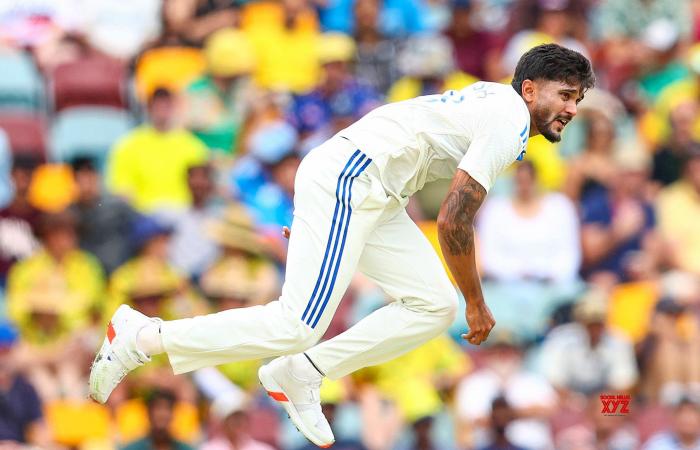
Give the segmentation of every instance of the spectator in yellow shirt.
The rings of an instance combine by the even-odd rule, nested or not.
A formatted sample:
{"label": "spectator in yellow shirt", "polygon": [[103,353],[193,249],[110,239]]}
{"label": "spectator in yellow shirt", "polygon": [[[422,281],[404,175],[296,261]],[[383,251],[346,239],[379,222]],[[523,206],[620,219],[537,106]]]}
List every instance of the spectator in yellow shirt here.
{"label": "spectator in yellow shirt", "polygon": [[[66,291],[67,295],[62,298],[65,304],[60,307],[61,321],[68,330],[74,330],[85,324],[90,310],[102,297],[104,286],[103,274],[99,263],[96,258],[78,248],[75,217],[69,211],[43,216],[39,223],[40,239],[44,247],[28,258],[15,264],[10,270],[8,278],[7,302],[8,316],[17,323],[22,334],[32,334],[30,321],[29,298],[36,289],[45,287],[49,289]],[[35,334],[41,330],[33,330]]]}
{"label": "spectator in yellow shirt", "polygon": [[657,200],[657,210],[661,234],[669,246],[669,262],[673,267],[700,275],[700,150],[695,149],[690,151],[684,164],[683,177],[678,181],[670,185],[662,190]]}
{"label": "spectator in yellow shirt", "polygon": [[170,91],[163,89],[157,89],[149,101],[148,108],[150,123],[140,126],[119,141],[112,150],[107,167],[107,187],[114,193],[125,197],[137,209],[146,212],[159,208],[185,208],[191,201],[186,179],[188,167],[203,163],[207,158],[207,151],[203,143],[188,131],[175,127],[175,99]]}

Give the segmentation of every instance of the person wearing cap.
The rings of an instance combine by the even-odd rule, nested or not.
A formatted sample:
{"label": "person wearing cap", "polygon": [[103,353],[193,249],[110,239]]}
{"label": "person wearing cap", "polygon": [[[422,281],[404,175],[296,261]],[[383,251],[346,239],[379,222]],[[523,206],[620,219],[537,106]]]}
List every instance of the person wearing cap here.
{"label": "person wearing cap", "polygon": [[331,136],[371,110],[381,104],[380,97],[373,89],[358,82],[350,70],[355,57],[356,47],[352,37],[339,33],[327,33],[320,36],[317,49],[321,72],[320,80],[313,90],[307,93],[294,96],[287,119],[299,131],[302,141],[308,139],[314,144],[305,146],[309,148]]}
{"label": "person wearing cap", "polygon": [[682,178],[662,190],[656,200],[656,210],[658,214],[660,233],[668,246],[669,254],[667,262],[673,267],[696,274],[700,274],[700,148],[692,147],[684,159]]}
{"label": "person wearing cap", "polygon": [[696,450],[700,449],[700,400],[688,397],[684,397],[676,403],[673,409],[672,422],[671,430],[660,432],[652,436],[641,448],[643,450]]}
{"label": "person wearing cap", "polygon": [[203,273],[199,284],[204,296],[213,302],[212,307],[219,312],[233,306],[241,307],[266,303],[279,292],[281,282],[277,268],[269,257],[269,248],[266,240],[260,236],[252,216],[244,205],[234,203],[227,207],[222,216],[216,220],[208,222],[205,229],[208,236],[221,247],[222,252],[218,259]]}
{"label": "person wearing cap", "polygon": [[532,450],[552,450],[552,432],[549,419],[559,406],[559,397],[553,387],[546,378],[524,365],[523,358],[525,347],[522,341],[513,333],[505,329],[496,328],[489,340],[489,347],[485,351],[483,366],[467,376],[458,384],[455,395],[455,412],[459,426],[465,432],[463,438],[468,441],[460,445],[472,448],[488,445],[491,440],[488,425],[492,403],[498,396],[503,396],[514,410],[517,419],[510,423],[508,435],[513,444]]}
{"label": "person wearing cap", "polygon": [[106,185],[109,191],[124,198],[137,210],[148,213],[158,208],[186,208],[191,201],[186,182],[186,172],[188,167],[206,161],[208,156],[206,147],[192,133],[176,125],[176,98],[172,92],[164,88],[157,88],[149,100],[147,106],[149,122],[138,127],[117,141],[110,153],[106,169]]}
{"label": "person wearing cap", "polygon": [[256,56],[253,46],[244,32],[230,27],[226,27],[216,31],[207,38],[204,45],[204,54],[207,68],[205,74],[191,83],[186,89],[184,113],[186,126],[211,150],[226,155],[230,155],[236,152],[241,133],[257,93],[251,75],[256,67]]}
{"label": "person wearing cap", "polygon": [[591,289],[575,304],[573,314],[576,322],[561,325],[550,331],[541,349],[540,370],[549,379],[552,384],[564,394],[577,393],[589,396],[599,391],[629,391],[634,387],[638,379],[638,373],[633,345],[626,338],[614,332],[606,325],[608,310],[608,296],[603,290]]}
{"label": "person wearing cap", "polygon": [[71,164],[78,191],[77,200],[68,208],[78,219],[78,235],[81,248],[96,256],[107,274],[111,274],[115,269],[131,257],[133,250],[129,244],[129,235],[132,223],[135,219],[136,213],[132,207],[123,199],[106,192],[103,188],[102,177],[95,165],[95,161],[87,157],[76,157]]}
{"label": "person wearing cap", "polygon": [[92,255],[78,248],[77,225],[75,216],[67,210],[59,213],[43,215],[40,219],[38,233],[43,247],[28,258],[13,265],[8,275],[7,294],[7,315],[22,328],[27,324],[31,316],[29,307],[31,303],[28,299],[36,289],[45,287],[47,283],[55,283],[55,289],[66,294],[60,298],[62,305],[57,305],[61,312],[61,322],[70,330],[74,330],[86,324],[90,309],[99,304],[104,293],[104,276],[98,260]]}
{"label": "person wearing cap", "polygon": [[108,302],[105,308],[105,314],[110,316],[120,303],[127,303],[144,312],[174,318],[188,315],[197,310],[195,301],[189,297],[187,280],[169,263],[169,246],[173,228],[156,218],[148,216],[138,216],[132,224],[130,236],[131,244],[137,251],[136,255],[114,271],[110,278]]}
{"label": "person wearing cap", "polygon": [[251,421],[248,412],[250,400],[244,393],[231,393],[222,395],[214,399],[210,408],[210,415],[221,424],[221,430],[219,436],[214,436],[199,446],[199,450],[274,450],[274,448],[267,444],[254,439],[250,435]]}
{"label": "person wearing cap", "polygon": [[454,52],[451,41],[445,36],[434,34],[419,34],[408,38],[397,57],[398,64],[402,77],[393,84],[387,93],[387,102],[396,102],[406,100],[417,96],[433,94],[447,90],[460,90],[476,82],[478,79],[455,68]]}

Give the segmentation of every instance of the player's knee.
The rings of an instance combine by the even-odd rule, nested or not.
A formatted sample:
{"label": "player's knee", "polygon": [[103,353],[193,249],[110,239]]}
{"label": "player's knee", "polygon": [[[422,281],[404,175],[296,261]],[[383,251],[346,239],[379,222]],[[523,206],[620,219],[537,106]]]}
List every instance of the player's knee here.
{"label": "player's knee", "polygon": [[452,324],[456,317],[458,309],[458,298],[456,290],[452,289],[445,289],[440,298],[440,307],[438,311],[442,323],[448,327]]}
{"label": "player's knee", "polygon": [[296,319],[294,325],[294,335],[290,350],[294,352],[302,352],[312,347],[319,341],[323,334],[322,331],[308,326],[303,321]]}

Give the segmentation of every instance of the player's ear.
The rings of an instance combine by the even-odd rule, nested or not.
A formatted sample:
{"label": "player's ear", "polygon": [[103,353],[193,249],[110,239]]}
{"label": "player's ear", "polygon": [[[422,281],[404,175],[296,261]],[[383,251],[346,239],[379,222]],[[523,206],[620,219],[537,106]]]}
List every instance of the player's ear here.
{"label": "player's ear", "polygon": [[531,80],[527,79],[522,82],[521,88],[522,96],[527,104],[534,102],[536,98],[537,94],[537,85]]}

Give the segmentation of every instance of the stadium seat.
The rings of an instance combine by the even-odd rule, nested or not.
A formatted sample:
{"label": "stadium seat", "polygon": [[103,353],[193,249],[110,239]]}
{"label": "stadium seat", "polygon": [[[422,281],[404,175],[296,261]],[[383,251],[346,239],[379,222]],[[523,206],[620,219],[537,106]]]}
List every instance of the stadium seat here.
{"label": "stadium seat", "polygon": [[130,117],[125,110],[109,107],[84,106],[86,107],[75,107],[65,110],[58,114],[52,125],[50,133],[50,157],[52,161],[63,162],[68,162],[76,156],[87,156],[95,158],[100,168],[105,163],[109,151],[117,139],[127,133],[133,125]]}
{"label": "stadium seat", "polygon": [[165,87],[177,92],[183,89],[193,80],[204,72],[206,65],[203,54],[199,49],[187,47],[162,47],[152,49],[143,53],[139,59],[135,69],[135,80],[137,96],[141,101],[145,101],[157,87]]}
{"label": "stadium seat", "polygon": [[42,161],[46,160],[45,124],[43,119],[32,114],[28,113],[16,113],[0,112],[0,129],[3,129],[8,136],[11,150],[13,154],[31,154],[39,156]]}
{"label": "stadium seat", "polygon": [[[10,174],[12,165],[12,159],[9,141],[6,133],[2,130],[0,130],[0,208],[2,208],[11,201],[13,194],[13,188]],[[3,305],[2,301],[1,288],[0,291],[0,306]]]}
{"label": "stadium seat", "polygon": [[2,67],[2,76],[0,76],[0,110],[11,110],[32,112],[39,110],[42,104],[43,92],[43,80],[32,60],[28,55],[20,52],[4,52],[0,51],[0,67]]}
{"label": "stadium seat", "polygon": [[125,67],[121,62],[105,57],[90,57],[78,61],[61,64],[53,71],[50,81],[50,89],[53,100],[53,110],[58,111],[74,106],[97,105],[117,107],[122,108],[126,106],[125,95],[125,86],[126,72]]}

